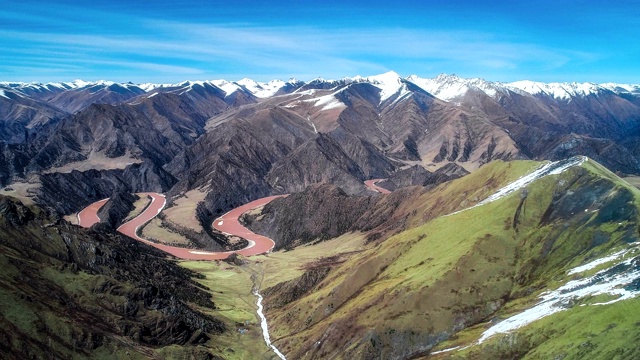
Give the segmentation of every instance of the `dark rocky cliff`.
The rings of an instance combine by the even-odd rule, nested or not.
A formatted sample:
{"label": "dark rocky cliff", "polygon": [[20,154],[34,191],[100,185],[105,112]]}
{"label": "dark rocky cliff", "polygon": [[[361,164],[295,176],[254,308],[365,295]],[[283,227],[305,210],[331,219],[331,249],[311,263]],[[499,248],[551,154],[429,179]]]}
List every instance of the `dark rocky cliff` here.
{"label": "dark rocky cliff", "polygon": [[129,351],[148,357],[154,357],[155,348],[176,344],[183,345],[182,353],[186,356],[203,357],[202,350],[193,346],[225,331],[225,325],[220,321],[194,308],[193,303],[201,309],[214,309],[215,305],[206,291],[191,279],[195,274],[180,267],[166,258],[166,254],[128,238],[107,231],[100,224],[89,230],[55,220],[39,208],[29,208],[10,198],[0,196],[0,263],[3,269],[0,279],[0,346],[5,358],[93,358],[96,354],[106,352],[118,357]]}
{"label": "dark rocky cliff", "polygon": [[128,192],[116,191],[110,196],[108,201],[99,209],[97,214],[103,223],[105,223],[114,230],[118,228],[127,216],[134,208],[134,202],[139,199],[139,196]]}

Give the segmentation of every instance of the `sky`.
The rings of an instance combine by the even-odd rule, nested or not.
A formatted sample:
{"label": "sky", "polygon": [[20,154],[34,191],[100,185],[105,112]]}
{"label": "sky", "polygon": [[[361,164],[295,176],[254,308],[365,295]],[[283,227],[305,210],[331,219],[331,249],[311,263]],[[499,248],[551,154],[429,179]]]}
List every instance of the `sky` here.
{"label": "sky", "polygon": [[80,79],[143,83],[173,83],[185,80],[241,79],[247,77],[259,81],[295,78],[306,81],[320,77],[327,79],[380,74],[392,70],[404,76],[434,77],[441,73],[499,81],[531,80],[549,82],[597,82],[640,83],[640,1],[581,1],[577,0],[499,1],[417,1],[341,1],[325,0],[305,1],[163,1],[74,1],[0,0],[0,81],[48,82]]}

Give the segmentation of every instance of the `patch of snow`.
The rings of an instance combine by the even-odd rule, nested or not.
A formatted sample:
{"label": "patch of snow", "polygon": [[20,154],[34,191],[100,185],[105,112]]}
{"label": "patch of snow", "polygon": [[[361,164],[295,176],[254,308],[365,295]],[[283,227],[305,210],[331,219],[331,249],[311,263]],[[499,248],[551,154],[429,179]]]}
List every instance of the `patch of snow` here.
{"label": "patch of snow", "polygon": [[591,262],[574,268],[568,271],[568,275],[579,273],[592,269],[600,265],[608,262],[613,261],[621,257],[629,251],[628,248],[627,250],[623,250],[602,258],[595,260]]}
{"label": "patch of snow", "polygon": [[311,121],[310,116],[307,116],[307,121],[311,124],[313,128],[315,133],[317,134],[318,132],[316,127],[314,123]]}
{"label": "patch of snow", "polygon": [[381,90],[380,95],[380,104],[392,96],[400,92],[404,84],[402,78],[396,73],[392,71],[388,72],[383,74],[372,76],[365,78],[358,76],[353,79],[355,81],[361,81],[363,80],[377,87]]}
{"label": "patch of snow", "polygon": [[[500,322],[486,330],[478,341],[478,344],[499,333],[506,333],[520,328],[545,317],[570,308],[571,303],[577,299],[603,294],[618,295],[616,299],[603,303],[596,303],[592,305],[605,305],[632,298],[640,292],[637,288],[629,289],[623,287],[640,278],[640,267],[637,263],[638,258],[632,258],[597,273],[585,279],[570,281],[557,289],[541,294],[541,301],[531,308]],[[570,273],[580,272],[576,269],[571,269]]]}
{"label": "patch of snow", "polygon": [[[279,80],[272,80],[267,83],[257,82],[251,79],[245,78],[236,82],[237,84],[242,86],[250,92],[255,96],[259,98],[267,98],[272,96],[276,94],[282,87],[286,86],[286,82]],[[292,79],[288,82],[290,83],[298,80]]]}
{"label": "patch of snow", "polygon": [[396,98],[391,105],[394,105],[403,101],[409,98],[412,93],[407,87],[406,84],[402,84],[402,85],[398,94]]}
{"label": "patch of snow", "polygon": [[584,156],[576,156],[568,159],[547,163],[534,171],[505,186],[475,205],[455,212],[445,216],[450,216],[495,201],[504,197],[524,187],[545,176],[559,174],[574,166],[579,166],[588,159]]}
{"label": "patch of snow", "polygon": [[10,99],[6,94],[4,90],[0,90],[0,97],[3,97],[7,99]]}
{"label": "patch of snow", "polygon": [[456,346],[454,347],[453,347],[445,349],[442,350],[429,353],[429,355],[435,355],[437,354],[449,352],[460,348],[460,346]]}
{"label": "patch of snow", "polygon": [[314,106],[318,107],[322,105],[322,111],[336,108],[347,107],[344,103],[334,96],[338,94],[346,88],[343,88],[339,90],[327,95],[322,96],[315,98],[303,100],[305,102],[315,102]]}
{"label": "patch of snow", "polygon": [[318,91],[315,89],[308,89],[310,90],[306,90],[300,91],[298,90],[294,91],[295,94],[300,95],[316,95],[314,94]]}
{"label": "patch of snow", "polygon": [[332,95],[329,95],[321,97],[316,101],[316,106],[323,106],[322,110],[328,110],[336,108],[345,107],[346,107],[346,105]]}
{"label": "patch of snow", "polygon": [[149,92],[159,88],[167,88],[175,86],[176,85],[170,84],[165,84],[147,83],[142,83],[144,84],[140,84],[137,86],[146,92]]}

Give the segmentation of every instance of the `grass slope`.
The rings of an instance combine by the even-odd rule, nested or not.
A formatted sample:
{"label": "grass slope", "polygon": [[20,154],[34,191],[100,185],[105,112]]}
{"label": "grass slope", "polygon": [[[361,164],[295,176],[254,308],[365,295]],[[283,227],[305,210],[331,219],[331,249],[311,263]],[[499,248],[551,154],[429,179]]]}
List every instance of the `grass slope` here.
{"label": "grass slope", "polygon": [[[602,255],[637,239],[637,191],[592,161],[558,175],[548,176],[529,185],[526,196],[519,191],[495,202],[447,217],[437,217],[472,204],[538,166],[531,162],[495,162],[468,176],[446,184],[416,200],[414,208],[407,211],[415,227],[391,237],[372,248],[350,255],[342,262],[331,265],[329,274],[302,295],[272,294],[265,302],[275,302],[278,297],[292,298],[292,302],[268,310],[267,315],[274,330],[272,335],[280,349],[296,358],[408,358],[427,354],[433,347],[463,330],[505,311],[515,311],[534,299],[545,288],[561,281],[566,270]],[[269,265],[284,260],[268,259],[266,270],[270,277],[300,282],[304,279],[284,275],[286,266]]]}

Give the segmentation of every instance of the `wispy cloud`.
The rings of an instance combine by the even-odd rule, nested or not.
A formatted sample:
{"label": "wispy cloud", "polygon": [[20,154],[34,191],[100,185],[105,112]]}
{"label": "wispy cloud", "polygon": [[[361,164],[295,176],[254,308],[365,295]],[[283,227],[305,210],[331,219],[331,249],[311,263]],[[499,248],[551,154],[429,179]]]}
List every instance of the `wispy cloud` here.
{"label": "wispy cloud", "polygon": [[[408,64],[421,65],[411,72],[430,71],[435,65],[448,64],[448,68],[466,69],[480,73],[512,72],[532,68],[550,71],[576,63],[585,64],[599,58],[599,54],[577,49],[550,46],[526,39],[470,29],[452,30],[413,29],[400,27],[350,28],[311,26],[260,26],[244,23],[209,24],[174,20],[170,21],[141,16],[120,14],[97,10],[83,11],[84,20],[74,19],[70,14],[74,7],[53,8],[53,16],[47,16],[42,12],[26,15],[22,11],[0,10],[0,20],[7,24],[19,17],[32,25],[26,31],[16,27],[0,27],[0,44],[5,50],[5,56],[1,55],[0,74],[16,74],[20,64],[32,68],[40,62],[43,69],[55,68],[58,75],[66,68],[76,74],[84,69],[88,76],[104,71],[103,77],[133,74],[130,69],[140,69],[134,81],[174,81],[190,76],[220,77],[243,73],[256,74],[259,79],[266,80],[275,74],[286,74],[303,77],[313,76],[336,77],[370,74],[400,67]],[[46,19],[52,19],[46,26],[34,25]]]}

